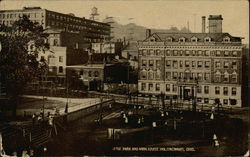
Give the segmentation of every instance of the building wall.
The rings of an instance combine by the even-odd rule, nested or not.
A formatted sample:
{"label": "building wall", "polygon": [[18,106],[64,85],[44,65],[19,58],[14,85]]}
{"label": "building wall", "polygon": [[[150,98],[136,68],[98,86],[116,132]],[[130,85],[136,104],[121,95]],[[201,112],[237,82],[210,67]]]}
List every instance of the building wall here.
{"label": "building wall", "polygon": [[[163,93],[170,96],[177,95],[178,97],[180,90],[178,84],[181,83],[187,87],[194,87],[197,94],[198,103],[213,103],[215,98],[221,99],[221,104],[229,104],[229,99],[236,99],[238,107],[242,105],[241,93],[242,65],[242,50],[243,48],[241,44],[226,43],[207,44],[205,43],[201,44],[188,42],[187,44],[175,42],[170,44],[167,42],[143,41],[145,42],[139,42],[139,80],[138,89],[140,93],[157,95]],[[215,94],[215,88],[220,86],[220,94]],[[209,90],[207,94],[203,91],[206,85]],[[232,95],[232,88],[236,91],[236,95]],[[224,94],[224,87],[227,87],[228,92]],[[197,92],[201,88],[201,93]],[[173,90],[173,86],[175,86],[174,92]],[[195,82],[197,78],[198,83]]]}
{"label": "building wall", "polygon": [[110,25],[108,24],[95,21],[86,19],[85,18],[75,17],[74,15],[64,14],[35,7],[31,8],[27,8],[20,10],[4,10],[0,11],[0,24],[4,24],[8,26],[12,25],[14,21],[16,21],[25,14],[29,17],[31,21],[40,23],[44,28],[58,28],[63,29],[68,32],[74,32],[81,33],[83,34],[85,39],[90,42],[98,42],[102,41],[110,36]]}
{"label": "building wall", "polygon": [[66,54],[67,52],[66,47],[61,47],[55,46],[53,47],[54,46],[50,47],[50,51],[48,51],[44,53],[39,53],[38,59],[44,58],[47,61],[49,68],[48,76],[63,77],[65,77],[66,73]]}

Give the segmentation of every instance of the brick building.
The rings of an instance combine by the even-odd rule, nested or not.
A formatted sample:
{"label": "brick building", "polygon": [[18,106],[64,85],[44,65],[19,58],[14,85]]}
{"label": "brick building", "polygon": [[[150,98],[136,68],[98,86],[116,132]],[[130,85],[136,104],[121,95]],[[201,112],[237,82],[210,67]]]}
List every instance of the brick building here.
{"label": "brick building", "polygon": [[10,26],[21,17],[24,15],[27,15],[31,21],[36,22],[43,26],[44,29],[49,28],[65,29],[68,32],[77,32],[82,34],[83,35],[83,39],[90,42],[100,42],[109,37],[110,35],[110,25],[106,23],[103,23],[79,17],[74,16],[74,14],[64,14],[52,11],[38,7],[25,7],[21,10],[1,10],[0,13],[0,24]]}
{"label": "brick building", "polygon": [[242,58],[244,54],[244,47],[241,42],[242,38],[232,36],[228,33],[223,33],[221,26],[213,26],[217,24],[221,25],[222,17],[212,15],[209,19],[209,26],[211,26],[211,17],[212,19],[213,27],[209,27],[209,33],[205,33],[205,23],[203,20],[202,33],[151,33],[148,29],[146,34],[148,35],[144,41],[139,41],[138,56],[139,54],[139,74],[138,89],[140,93],[150,95],[158,95],[162,93],[169,97],[174,97],[183,102],[197,101],[198,104],[213,104],[214,100],[218,98],[223,105],[231,105],[236,102],[237,107],[243,105],[242,99],[244,96],[244,85],[242,81],[244,74]]}
{"label": "brick building", "polygon": [[45,32],[49,34],[47,43],[48,42],[51,48],[48,52],[44,54],[40,53],[38,59],[44,58],[48,62],[49,68],[47,79],[62,83],[65,81],[66,70],[66,66],[72,65],[85,64],[88,60],[88,52],[91,48],[91,43],[98,42],[102,42],[110,36],[110,25],[108,24],[74,16],[73,14],[64,14],[52,11],[38,7],[25,7],[20,10],[0,10],[0,24],[2,25],[11,26],[14,22],[18,20],[24,15],[28,16],[31,21],[37,22],[44,27]]}

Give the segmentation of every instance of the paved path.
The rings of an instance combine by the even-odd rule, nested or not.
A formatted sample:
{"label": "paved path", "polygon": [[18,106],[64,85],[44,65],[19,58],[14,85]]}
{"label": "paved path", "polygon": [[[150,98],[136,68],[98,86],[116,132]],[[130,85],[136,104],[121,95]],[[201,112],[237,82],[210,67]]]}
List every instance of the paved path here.
{"label": "paved path", "polygon": [[[55,97],[46,97],[44,101],[42,96],[36,96],[26,95],[22,97],[29,98],[35,99],[33,101],[24,103],[18,106],[17,109],[17,115],[22,115],[26,114],[27,115],[31,115],[34,113],[39,114],[44,104],[45,111],[45,115],[49,112],[52,114],[54,114],[57,108],[60,114],[63,114],[65,111],[67,100],[67,98]],[[69,113],[78,110],[92,106],[101,102],[100,98],[69,98],[68,101],[68,111]]]}

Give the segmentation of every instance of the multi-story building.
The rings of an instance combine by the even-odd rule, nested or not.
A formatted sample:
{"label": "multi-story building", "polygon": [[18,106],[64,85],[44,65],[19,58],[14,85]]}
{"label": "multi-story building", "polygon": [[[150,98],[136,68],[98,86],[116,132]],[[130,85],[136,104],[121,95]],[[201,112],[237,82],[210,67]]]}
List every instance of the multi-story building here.
{"label": "multi-story building", "polygon": [[77,32],[83,34],[83,39],[88,41],[91,42],[100,42],[109,37],[110,35],[110,25],[106,23],[103,23],[79,17],[74,16],[74,14],[64,14],[52,11],[38,7],[25,7],[21,10],[1,10],[0,13],[0,24],[10,26],[21,17],[24,15],[27,15],[31,21],[36,22],[43,26],[44,29],[49,28],[53,28],[64,29],[68,32]]}
{"label": "multi-story building", "polygon": [[96,54],[108,54],[121,56],[121,51],[123,47],[123,42],[119,41],[115,42],[106,42],[96,43],[92,43],[92,52]]}
{"label": "multi-story building", "polygon": [[2,25],[11,26],[14,22],[18,20],[24,15],[28,16],[31,21],[36,22],[43,26],[45,32],[49,34],[47,43],[48,42],[51,48],[48,53],[45,54],[41,53],[38,59],[44,58],[48,63],[49,66],[48,79],[52,80],[56,80],[56,82],[61,82],[65,81],[66,70],[66,66],[71,65],[83,64],[87,62],[88,58],[88,52],[91,48],[91,43],[98,42],[102,42],[110,36],[110,25],[106,23],[103,23],[74,16],[73,14],[64,14],[40,8],[41,7],[25,7],[21,10],[0,10],[0,24]]}
{"label": "multi-story building", "polygon": [[[221,26],[209,27],[209,33],[151,33],[150,30],[146,30],[148,35],[144,41],[139,41],[138,51],[139,59],[139,74],[138,89],[141,94],[154,95],[164,94],[169,97],[173,97],[188,103],[191,100],[195,100],[199,104],[214,104],[214,99],[220,99],[221,105],[233,105],[242,106],[242,98],[244,94],[242,91],[244,87],[242,83],[242,78],[244,74],[242,66],[242,59],[244,48],[241,42],[242,38],[231,36],[230,34],[221,32],[222,30]],[[222,17],[218,18],[219,21],[217,23],[215,16],[210,16],[209,21],[212,17],[212,25],[221,24]],[[205,23],[203,20],[203,30],[205,30]]]}

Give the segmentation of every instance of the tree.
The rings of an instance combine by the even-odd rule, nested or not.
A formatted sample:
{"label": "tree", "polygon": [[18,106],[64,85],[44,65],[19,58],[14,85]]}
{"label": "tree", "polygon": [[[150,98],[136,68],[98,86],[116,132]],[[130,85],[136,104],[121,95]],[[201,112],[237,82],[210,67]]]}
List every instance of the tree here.
{"label": "tree", "polygon": [[11,27],[3,25],[0,26],[0,41],[2,44],[2,49],[0,53],[0,83],[5,86],[7,95],[10,99],[11,104],[13,104],[13,115],[16,116],[16,107],[18,99],[20,95],[23,91],[28,82],[32,81],[34,78],[38,78],[42,76],[46,71],[47,65],[45,60],[38,60],[39,53],[45,53],[45,50],[49,49],[49,45],[45,42],[49,34],[44,33],[44,30],[42,26],[29,20],[28,16],[24,16],[13,23]]}

